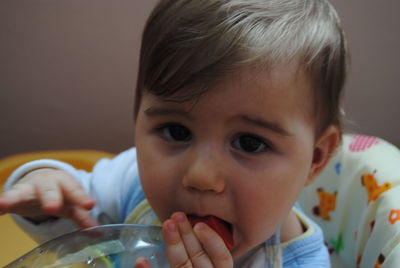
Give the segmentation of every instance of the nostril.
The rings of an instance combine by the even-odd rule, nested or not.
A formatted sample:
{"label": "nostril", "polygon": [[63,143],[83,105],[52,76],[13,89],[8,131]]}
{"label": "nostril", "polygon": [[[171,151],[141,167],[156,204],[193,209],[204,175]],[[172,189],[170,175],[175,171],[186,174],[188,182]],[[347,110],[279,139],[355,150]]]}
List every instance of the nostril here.
{"label": "nostril", "polygon": [[205,191],[222,192],[225,188],[225,179],[226,175],[225,170],[223,163],[223,159],[221,155],[217,153],[212,149],[214,148],[205,147],[201,147],[202,150],[198,151],[195,150],[193,156],[189,157],[186,163],[186,168],[187,168],[183,174],[182,185],[186,188],[203,192]]}

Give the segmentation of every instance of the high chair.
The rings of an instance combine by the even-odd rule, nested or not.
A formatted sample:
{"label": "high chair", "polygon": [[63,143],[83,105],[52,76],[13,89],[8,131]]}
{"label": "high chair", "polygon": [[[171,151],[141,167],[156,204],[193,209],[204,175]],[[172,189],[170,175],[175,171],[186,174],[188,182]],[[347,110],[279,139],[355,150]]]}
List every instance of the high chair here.
{"label": "high chair", "polygon": [[[101,158],[111,158],[115,155],[106,152],[93,150],[62,150],[60,151],[47,151],[28,153],[17,154],[6,158],[0,159],[0,187],[2,192],[4,183],[12,172],[14,170],[19,166],[27,162],[38,159],[44,159],[46,158],[55,159],[66,162],[74,166],[75,168],[90,171],[95,163]],[[0,216],[0,268],[8,264],[37,246],[37,243],[34,241],[15,224],[9,215]]]}
{"label": "high chair", "polygon": [[320,225],[323,230],[327,245],[331,254],[332,267],[389,268],[400,268],[400,152],[398,148],[379,138],[361,135],[344,135],[341,144],[324,170],[316,179],[316,181],[304,190],[299,200],[300,205],[304,212]]}

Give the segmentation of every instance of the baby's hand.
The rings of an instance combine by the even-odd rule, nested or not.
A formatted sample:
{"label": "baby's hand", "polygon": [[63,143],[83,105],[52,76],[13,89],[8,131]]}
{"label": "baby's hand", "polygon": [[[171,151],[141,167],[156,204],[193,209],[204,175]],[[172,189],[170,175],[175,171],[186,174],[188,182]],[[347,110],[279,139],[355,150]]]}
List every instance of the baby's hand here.
{"label": "baby's hand", "polygon": [[[229,268],[233,267],[233,260],[231,255],[222,238],[211,228],[206,224],[201,222],[192,227],[185,214],[181,212],[177,212],[172,215],[171,218],[164,222],[163,227],[163,235],[166,246],[166,250],[171,268],[190,268],[188,267],[203,268],[213,267],[222,268]],[[149,268],[151,267],[148,261],[143,258],[141,258],[136,261],[135,268]]]}
{"label": "baby's hand", "polygon": [[79,227],[85,228],[94,226],[98,224],[90,217],[89,210],[94,206],[95,202],[84,191],[81,185],[70,175],[66,172],[61,170],[46,168],[42,168],[28,173],[22,178],[8,191],[3,193],[0,197],[0,214],[13,213],[25,217],[34,222],[41,222],[53,217],[68,218],[73,220]]}

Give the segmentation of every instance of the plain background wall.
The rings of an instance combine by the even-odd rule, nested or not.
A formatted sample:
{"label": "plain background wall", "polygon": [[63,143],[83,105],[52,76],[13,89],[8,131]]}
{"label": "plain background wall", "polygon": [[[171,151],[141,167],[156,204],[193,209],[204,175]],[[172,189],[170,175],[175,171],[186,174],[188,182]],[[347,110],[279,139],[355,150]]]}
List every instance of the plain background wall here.
{"label": "plain background wall", "polygon": [[[16,153],[38,150],[88,148],[118,152],[132,146],[133,128],[133,90],[135,85],[141,33],[145,20],[156,0],[114,0],[1,0],[0,8],[0,157]],[[398,33],[400,2],[396,0],[332,0],[342,18],[352,56],[352,65],[347,86],[345,108],[348,119],[354,122],[348,130],[382,137],[399,146],[400,142],[400,126],[398,117],[400,113],[398,76],[400,57],[400,38]]]}

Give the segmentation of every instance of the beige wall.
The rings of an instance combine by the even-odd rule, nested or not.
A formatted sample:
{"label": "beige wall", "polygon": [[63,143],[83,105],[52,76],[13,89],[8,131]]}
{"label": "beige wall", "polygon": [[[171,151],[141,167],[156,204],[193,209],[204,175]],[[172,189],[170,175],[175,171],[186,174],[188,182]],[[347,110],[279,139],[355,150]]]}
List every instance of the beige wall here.
{"label": "beige wall", "polygon": [[400,2],[396,0],[375,1],[371,0],[332,0],[342,18],[342,22],[347,33],[350,50],[352,57],[352,64],[348,81],[345,105],[348,119],[352,121],[351,129],[360,133],[375,135],[386,139],[400,147],[400,84],[398,80],[400,76],[400,33],[399,29],[400,23]]}
{"label": "beige wall", "polygon": [[[146,17],[156,0],[117,1],[101,0],[1,0],[0,8],[0,156],[35,150],[77,148],[91,148],[118,152],[132,145],[133,128],[132,124],[133,92],[136,76],[140,34]],[[400,59],[400,38],[398,33],[400,4],[397,0],[332,0],[342,17],[349,39],[353,62],[348,87],[346,106],[348,116],[354,123],[352,129],[358,132],[380,136],[400,146],[400,127],[398,117],[400,113],[398,72]]]}

